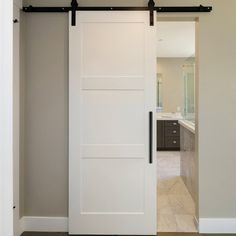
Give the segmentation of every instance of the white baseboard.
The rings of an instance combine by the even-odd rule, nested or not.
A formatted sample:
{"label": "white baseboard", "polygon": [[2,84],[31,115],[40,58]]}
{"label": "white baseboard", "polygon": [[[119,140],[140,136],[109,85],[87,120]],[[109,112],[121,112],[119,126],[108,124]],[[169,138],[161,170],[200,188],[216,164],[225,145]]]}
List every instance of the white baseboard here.
{"label": "white baseboard", "polygon": [[199,221],[199,233],[207,233],[211,234],[214,233],[222,233],[227,234],[225,233],[232,234],[232,233],[235,234],[236,232],[236,218],[200,218]]}
{"label": "white baseboard", "polygon": [[[21,218],[20,223],[20,229],[21,233],[29,231],[38,232],[68,232],[68,218],[66,217],[40,217],[26,216]],[[236,218],[200,218],[199,221],[199,233],[210,233],[208,234],[215,233],[230,233],[228,234],[236,233]]]}
{"label": "white baseboard", "polygon": [[68,232],[68,218],[66,217],[38,217],[30,216],[26,216],[21,218],[21,228],[22,232],[30,232],[28,231],[35,232]]}
{"label": "white baseboard", "polygon": [[25,217],[22,217],[19,221],[19,235],[20,235],[24,232],[23,223],[23,218]]}

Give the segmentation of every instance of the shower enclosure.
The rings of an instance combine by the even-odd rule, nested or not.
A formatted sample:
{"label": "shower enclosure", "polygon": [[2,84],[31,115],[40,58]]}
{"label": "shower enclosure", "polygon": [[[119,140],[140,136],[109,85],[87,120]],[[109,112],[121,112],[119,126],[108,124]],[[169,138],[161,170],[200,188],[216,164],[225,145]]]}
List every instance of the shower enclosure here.
{"label": "shower enclosure", "polygon": [[195,58],[193,57],[187,58],[183,66],[183,111],[182,110],[183,117],[184,119],[192,122],[195,123]]}
{"label": "shower enclosure", "polygon": [[162,75],[161,73],[157,73],[157,112],[162,112],[163,108],[162,93]]}

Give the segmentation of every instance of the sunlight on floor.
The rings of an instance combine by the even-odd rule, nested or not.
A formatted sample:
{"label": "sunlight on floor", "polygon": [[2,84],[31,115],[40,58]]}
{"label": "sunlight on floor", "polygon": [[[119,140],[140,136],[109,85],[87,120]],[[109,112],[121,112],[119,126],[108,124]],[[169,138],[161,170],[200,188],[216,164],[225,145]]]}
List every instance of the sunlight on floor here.
{"label": "sunlight on floor", "polygon": [[158,194],[158,198],[157,202],[158,208],[158,232],[197,232],[195,220],[195,207],[194,202],[192,198],[180,176],[180,152],[157,152]]}

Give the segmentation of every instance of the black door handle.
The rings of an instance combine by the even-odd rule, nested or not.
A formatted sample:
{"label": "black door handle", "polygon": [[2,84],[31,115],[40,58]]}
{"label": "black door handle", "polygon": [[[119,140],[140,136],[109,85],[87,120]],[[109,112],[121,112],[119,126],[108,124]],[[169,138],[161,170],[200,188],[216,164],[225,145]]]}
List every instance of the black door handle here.
{"label": "black door handle", "polygon": [[153,162],[153,112],[149,112],[149,163],[152,164]]}

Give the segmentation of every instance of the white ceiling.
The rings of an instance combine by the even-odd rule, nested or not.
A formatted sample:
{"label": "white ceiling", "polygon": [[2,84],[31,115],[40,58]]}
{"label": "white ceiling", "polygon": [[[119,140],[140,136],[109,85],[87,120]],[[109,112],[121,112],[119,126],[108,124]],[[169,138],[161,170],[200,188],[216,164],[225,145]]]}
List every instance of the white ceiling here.
{"label": "white ceiling", "polygon": [[187,57],[191,56],[195,54],[195,23],[193,22],[157,22],[157,57]]}

